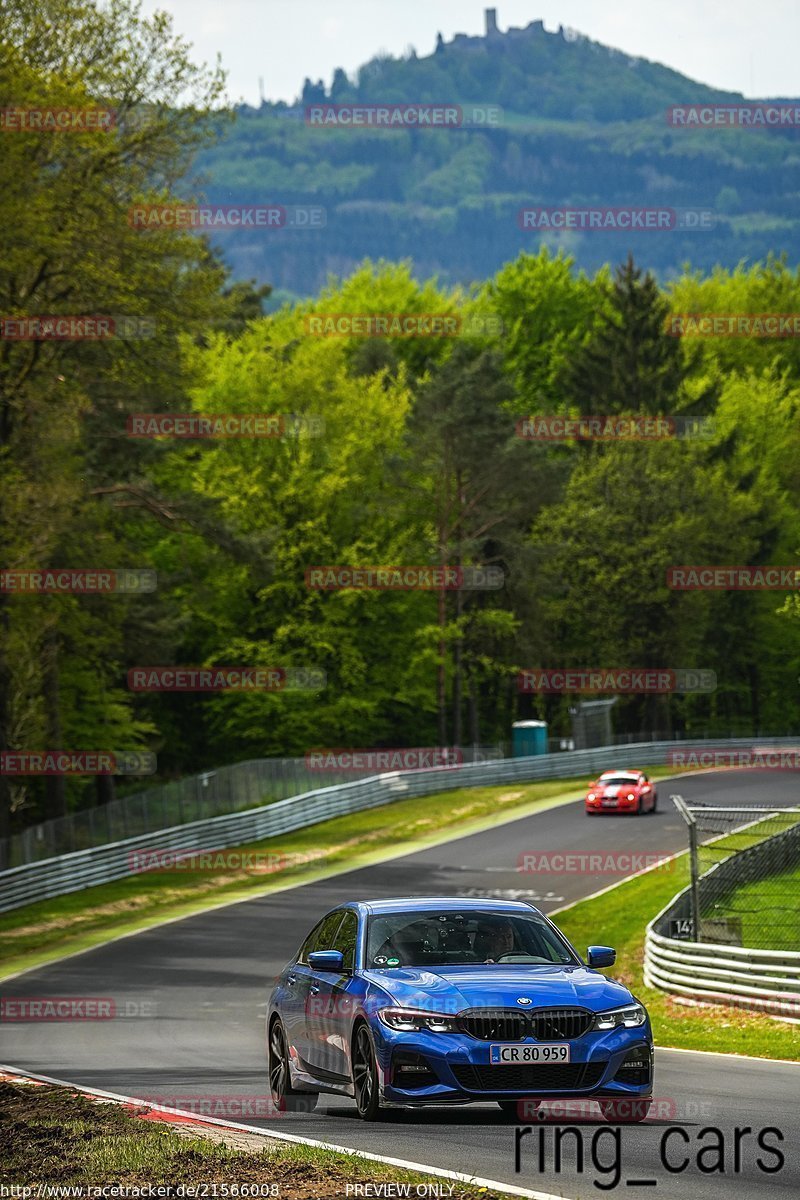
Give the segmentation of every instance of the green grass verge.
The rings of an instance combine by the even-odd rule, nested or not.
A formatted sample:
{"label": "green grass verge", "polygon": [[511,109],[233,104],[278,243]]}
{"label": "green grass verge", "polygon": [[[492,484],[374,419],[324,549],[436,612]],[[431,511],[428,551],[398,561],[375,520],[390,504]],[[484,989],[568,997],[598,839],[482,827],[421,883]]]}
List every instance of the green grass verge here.
{"label": "green grass verge", "polygon": [[[266,873],[231,870],[208,872],[186,870],[143,873],[0,914],[0,978],[100,944],[106,940],[224,904],[330,876],[462,836],[580,798],[589,780],[583,776],[571,779],[456,790],[425,797],[404,800],[340,817],[287,834],[231,849],[231,853],[252,851],[281,856],[281,869]],[[654,778],[671,774],[667,767],[647,768]]]}
{"label": "green grass verge", "polygon": [[554,919],[570,940],[579,949],[593,943],[614,945],[617,951],[617,965],[610,973],[625,984],[647,1007],[651,1017],[656,1043],[661,1046],[739,1054],[761,1057],[800,1060],[800,1026],[780,1022],[768,1016],[726,1006],[711,1005],[695,1006],[683,1004],[663,991],[646,987],[643,982],[644,933],[646,924],[689,882],[688,855],[682,855],[663,867],[626,881],[601,896],[580,902],[560,912]]}
{"label": "green grass verge", "polygon": [[742,944],[750,948],[796,951],[800,945],[800,866],[765,879],[742,885],[719,900],[713,912],[706,915],[738,918],[741,922]]}
{"label": "green grass verge", "polygon": [[[271,1141],[259,1148],[235,1149],[219,1140],[231,1141],[235,1135],[213,1131],[181,1132],[171,1125],[134,1117],[118,1106],[97,1103],[66,1088],[0,1083],[0,1184],[34,1187],[44,1183],[52,1185],[121,1185],[131,1190],[149,1184],[169,1189],[160,1194],[175,1197],[178,1185],[217,1185],[219,1195],[232,1195],[222,1186],[247,1185],[244,1195],[270,1196],[285,1200],[326,1200],[345,1197],[348,1183],[407,1183],[413,1196],[417,1185],[432,1183],[436,1177],[318,1148]],[[449,1180],[453,1200],[498,1200],[506,1194]]]}

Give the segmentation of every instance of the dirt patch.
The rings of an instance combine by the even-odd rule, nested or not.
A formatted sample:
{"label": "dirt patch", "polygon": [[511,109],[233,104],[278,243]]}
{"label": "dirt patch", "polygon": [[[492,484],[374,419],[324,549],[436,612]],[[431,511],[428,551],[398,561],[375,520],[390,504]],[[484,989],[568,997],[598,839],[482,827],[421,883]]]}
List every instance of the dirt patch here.
{"label": "dirt patch", "polygon": [[[442,1184],[442,1180],[342,1155],[288,1144],[242,1131],[138,1119],[149,1111],[143,1108],[133,1115],[113,1103],[97,1101],[63,1088],[0,1081],[0,1183],[33,1186],[41,1184],[126,1186],[159,1185],[166,1188],[165,1200],[175,1197],[180,1184],[260,1184],[259,1194],[285,1200],[335,1200],[346,1196],[346,1184],[383,1183]],[[454,1200],[502,1200],[503,1194],[445,1180]]]}

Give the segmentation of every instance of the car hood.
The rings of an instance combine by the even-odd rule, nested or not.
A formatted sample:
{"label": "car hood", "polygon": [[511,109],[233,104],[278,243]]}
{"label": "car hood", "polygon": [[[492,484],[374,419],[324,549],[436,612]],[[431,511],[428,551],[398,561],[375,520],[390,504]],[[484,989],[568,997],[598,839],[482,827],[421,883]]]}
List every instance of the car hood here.
{"label": "car hood", "polygon": [[[364,978],[387,993],[395,1005],[412,1008],[424,1005],[426,1010],[454,1013],[466,1008],[481,1007],[511,1007],[529,1011],[536,1007],[578,1006],[597,1012],[630,1002],[631,994],[627,988],[595,971],[581,966],[535,966],[498,964],[442,967],[434,971],[421,968],[370,969],[364,972]],[[522,997],[532,1000],[532,1004],[521,1006],[516,1002]]]}

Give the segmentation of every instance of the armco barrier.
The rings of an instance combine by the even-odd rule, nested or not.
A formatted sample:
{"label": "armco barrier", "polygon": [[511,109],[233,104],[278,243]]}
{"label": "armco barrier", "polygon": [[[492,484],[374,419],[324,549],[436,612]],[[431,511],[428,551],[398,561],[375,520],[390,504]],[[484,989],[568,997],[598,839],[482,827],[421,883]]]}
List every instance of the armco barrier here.
{"label": "armco barrier", "polygon": [[[574,777],[592,778],[604,769],[664,764],[667,752],[699,746],[703,743],[664,741],[500,760],[451,767],[390,773],[311,791],[260,807],[202,820],[16,867],[0,873],[0,912],[132,875],[132,851],[154,847],[163,850],[214,850],[256,842],[346,814],[404,799],[461,788]],[[714,747],[752,747],[754,738],[714,740]],[[776,746],[793,739],[769,738],[769,743]]]}
{"label": "armco barrier", "polygon": [[[304,758],[268,758],[243,761],[159,784],[96,806],[91,805],[60,817],[45,819],[0,840],[0,871],[143,835],[160,830],[245,810],[309,792],[324,783],[329,786],[364,778],[364,771],[345,766],[326,771],[324,777]],[[471,746],[459,749],[460,761],[469,763],[505,757],[502,746]]]}
{"label": "armco barrier", "polygon": [[777,1015],[800,1017],[800,952],[761,950],[710,943],[680,941],[655,933],[652,921],[645,932],[644,985],[696,1000],[722,1004],[735,1004]]}
{"label": "armco barrier", "polygon": [[[686,887],[646,927],[644,955],[644,984],[681,996],[705,1002],[733,1005],[781,1016],[800,1018],[800,952],[741,947],[709,942],[687,941],[668,936],[671,922],[692,921],[691,887]],[[772,872],[780,872],[797,863],[800,852],[800,828],[799,824],[733,855],[717,864],[698,880],[700,913],[738,885],[764,876],[757,864],[767,861]]]}

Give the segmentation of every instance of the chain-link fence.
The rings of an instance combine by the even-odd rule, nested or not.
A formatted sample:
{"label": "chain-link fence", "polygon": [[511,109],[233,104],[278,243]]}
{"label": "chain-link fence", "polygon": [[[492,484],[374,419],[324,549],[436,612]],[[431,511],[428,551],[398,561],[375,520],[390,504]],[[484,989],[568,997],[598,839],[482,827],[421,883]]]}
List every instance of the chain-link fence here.
{"label": "chain-link fence", "polygon": [[800,808],[772,808],[762,805],[727,807],[687,803],[677,796],[674,800],[689,829],[691,884],[687,919],[677,934],[697,941],[765,949],[797,951],[800,947]]}

